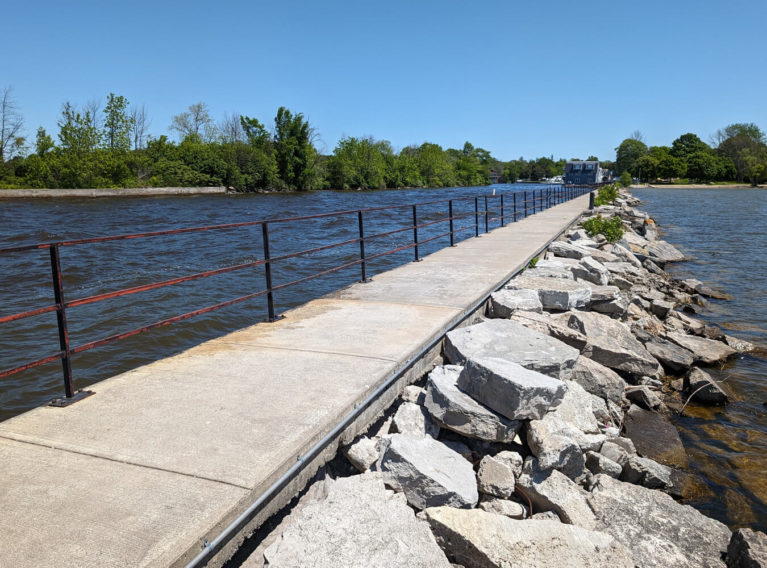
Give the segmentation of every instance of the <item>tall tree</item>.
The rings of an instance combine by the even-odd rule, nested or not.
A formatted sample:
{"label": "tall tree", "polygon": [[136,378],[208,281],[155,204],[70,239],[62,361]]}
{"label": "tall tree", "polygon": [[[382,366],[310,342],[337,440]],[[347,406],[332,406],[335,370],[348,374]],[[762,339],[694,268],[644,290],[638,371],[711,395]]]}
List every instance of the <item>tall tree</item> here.
{"label": "tall tree", "polygon": [[687,133],[682,135],[673,141],[670,152],[672,156],[686,160],[693,154],[700,152],[711,152],[711,148],[696,135],[692,133]]}
{"label": "tall tree", "polygon": [[713,136],[720,141],[716,151],[719,155],[730,159],[734,165],[738,182],[748,178],[753,185],[759,182],[767,166],[767,139],[762,131],[754,123],[734,123],[720,130]]}
{"label": "tall tree", "polygon": [[216,135],[216,129],[206,104],[202,102],[198,102],[189,106],[187,111],[173,116],[170,130],[177,132],[181,140],[191,135],[197,136],[204,141],[212,141]]}
{"label": "tall tree", "polygon": [[311,141],[312,131],[308,123],[301,113],[294,115],[286,107],[280,107],[275,118],[274,145],[279,176],[288,189],[303,190],[312,189],[316,181],[315,176],[315,163],[316,153]]}
{"label": "tall tree", "polygon": [[22,150],[24,146],[25,140],[21,135],[23,127],[23,119],[12,96],[12,88],[9,86],[4,88],[0,94],[0,164],[11,158]]}
{"label": "tall tree", "polygon": [[144,148],[148,129],[151,123],[149,119],[145,106],[142,103],[142,107],[132,106],[130,111],[131,127],[131,132],[133,140],[133,150],[139,150]]}
{"label": "tall tree", "polygon": [[38,156],[43,157],[50,150],[55,147],[53,140],[43,127],[39,127],[36,134],[35,152]]}
{"label": "tall tree", "polygon": [[117,96],[113,93],[110,93],[107,98],[107,103],[104,109],[104,127],[103,132],[104,142],[104,146],[111,151],[122,151],[127,152],[131,146],[131,133],[133,122],[131,117],[128,112],[128,101],[123,95]]}
{"label": "tall tree", "polygon": [[79,112],[71,103],[65,102],[62,108],[62,116],[58,123],[60,129],[59,138],[62,149],[67,153],[75,154],[79,157],[91,152],[98,146],[100,136],[98,130],[93,121],[92,113],[86,109],[83,113]]}
{"label": "tall tree", "polygon": [[633,175],[637,174],[636,173],[635,163],[638,158],[647,153],[647,147],[645,143],[639,140],[632,138],[627,138],[616,149],[616,173],[620,174],[627,171]]}

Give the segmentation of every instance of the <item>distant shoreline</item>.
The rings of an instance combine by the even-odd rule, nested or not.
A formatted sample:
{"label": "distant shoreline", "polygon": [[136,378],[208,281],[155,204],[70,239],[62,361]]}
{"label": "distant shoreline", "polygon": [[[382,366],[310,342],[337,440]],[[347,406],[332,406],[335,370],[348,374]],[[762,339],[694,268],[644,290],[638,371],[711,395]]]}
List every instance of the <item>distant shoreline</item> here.
{"label": "distant shoreline", "polygon": [[748,184],[667,184],[635,184],[630,187],[633,188],[640,189],[644,188],[661,189],[667,188],[670,189],[748,189],[759,188],[763,189],[767,187],[763,183],[755,187]]}
{"label": "distant shoreline", "polygon": [[76,197],[94,198],[111,197],[184,195],[207,194],[227,194],[227,188],[222,186],[214,187],[168,187],[98,189],[16,189],[0,190],[0,198],[53,198]]}

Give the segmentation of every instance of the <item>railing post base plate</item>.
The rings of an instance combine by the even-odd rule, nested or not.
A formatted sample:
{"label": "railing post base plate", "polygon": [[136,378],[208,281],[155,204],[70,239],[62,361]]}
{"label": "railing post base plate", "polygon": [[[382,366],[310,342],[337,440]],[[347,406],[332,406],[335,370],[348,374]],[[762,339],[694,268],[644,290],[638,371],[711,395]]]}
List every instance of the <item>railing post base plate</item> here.
{"label": "railing post base plate", "polygon": [[94,391],[83,390],[79,390],[74,393],[74,396],[70,397],[63,397],[54,399],[50,401],[49,406],[58,407],[66,407],[75,403],[94,394]]}
{"label": "railing post base plate", "polygon": [[267,323],[273,323],[280,320],[285,319],[286,316],[282,315],[276,315],[274,319],[268,318],[264,319],[263,321]]}

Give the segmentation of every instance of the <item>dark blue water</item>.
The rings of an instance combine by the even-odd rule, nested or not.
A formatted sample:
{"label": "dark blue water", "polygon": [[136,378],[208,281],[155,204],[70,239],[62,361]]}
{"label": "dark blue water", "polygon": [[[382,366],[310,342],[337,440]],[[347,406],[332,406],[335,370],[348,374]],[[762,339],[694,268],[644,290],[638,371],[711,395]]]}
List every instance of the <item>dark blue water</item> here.
{"label": "dark blue water", "polygon": [[[665,231],[665,238],[694,259],[688,262],[673,265],[671,271],[680,277],[695,277],[732,295],[732,300],[711,302],[706,311],[699,316],[707,322],[719,325],[729,333],[767,348],[767,191],[734,189],[643,189],[633,193],[645,202],[641,207],[653,216]],[[705,481],[706,490],[689,502],[704,513],[735,527],[747,526],[763,531],[767,530],[767,361],[763,353],[755,355],[743,355],[712,373],[718,380],[725,380],[723,387],[735,398],[731,404],[720,408],[688,406],[684,416],[675,420],[691,460],[691,469]]]}
{"label": "dark blue water", "polygon": [[[33,199],[0,201],[0,248],[35,243],[270,219],[468,197],[454,202],[456,239],[473,237],[475,229],[475,196],[506,192],[540,191],[542,185],[517,186],[357,192],[331,192],[88,199]],[[261,226],[65,247],[61,251],[66,300],[70,300],[253,261],[264,257]],[[67,316],[72,347],[266,289],[263,265],[199,280],[68,309]],[[77,389],[208,340],[264,320],[268,314],[264,296],[72,356]],[[0,317],[53,304],[49,252],[43,250],[0,255]],[[55,313],[50,313],[0,325],[0,371],[59,352]],[[354,210],[349,215],[268,225],[272,257],[358,237],[358,217]],[[59,361],[0,379],[0,421],[64,394]],[[355,243],[273,263],[274,287],[359,259],[359,243]],[[362,276],[358,265],[274,292],[277,313],[355,282]],[[364,213],[365,237],[412,226],[412,208]],[[449,245],[448,223],[444,221],[419,229],[419,242],[438,237],[418,247],[421,256]],[[367,257],[412,243],[414,233],[409,229],[366,242]],[[369,277],[414,259],[412,248],[367,262]],[[418,206],[419,224],[447,217],[448,203]],[[498,215],[499,199],[489,199],[490,218]],[[490,221],[490,228],[498,226],[500,220]],[[480,199],[479,209],[484,211],[484,199]],[[480,218],[480,231],[484,230],[484,218]],[[521,215],[522,195],[517,198]]]}

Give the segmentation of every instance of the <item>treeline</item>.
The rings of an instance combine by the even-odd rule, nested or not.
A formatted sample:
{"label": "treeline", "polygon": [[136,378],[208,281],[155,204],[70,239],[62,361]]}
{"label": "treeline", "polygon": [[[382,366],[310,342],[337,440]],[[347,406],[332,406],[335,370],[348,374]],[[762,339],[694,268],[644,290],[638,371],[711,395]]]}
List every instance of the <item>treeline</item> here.
{"label": "treeline", "polygon": [[523,179],[538,180],[562,174],[565,161],[545,157],[530,161],[522,159],[502,163],[484,149],[467,142],[459,149],[444,149],[437,144],[427,143],[395,151],[390,142],[369,137],[348,137],[340,140],[331,155],[323,155],[316,150],[317,133],[301,113],[294,113],[283,107],[278,110],[271,129],[256,118],[243,115],[226,116],[216,124],[204,102],[195,104],[173,118],[169,130],[178,141],[171,140],[168,135],[148,135],[150,123],[145,107],[132,107],[124,97],[110,93],[103,108],[95,101],[78,108],[68,102],[63,105],[55,137],[39,127],[33,142],[21,137],[23,122],[10,96],[10,89],[4,89],[0,108],[0,121],[15,128],[0,127],[0,188],[83,188],[209,186],[224,186],[240,191],[334,189],[374,189],[416,187],[472,186]]}
{"label": "treeline", "polygon": [[727,181],[748,182],[754,185],[767,180],[767,137],[754,123],[736,123],[719,130],[711,138],[711,145],[704,142],[694,133],[686,133],[674,140],[671,146],[647,146],[639,133],[623,141],[616,149],[615,171],[619,175],[626,172],[643,181],[685,178],[696,181]]}

